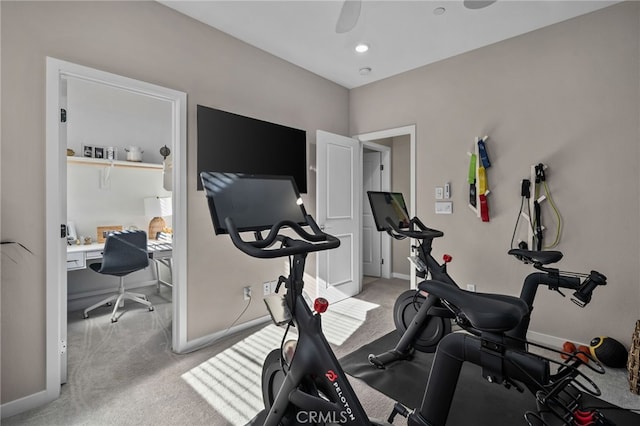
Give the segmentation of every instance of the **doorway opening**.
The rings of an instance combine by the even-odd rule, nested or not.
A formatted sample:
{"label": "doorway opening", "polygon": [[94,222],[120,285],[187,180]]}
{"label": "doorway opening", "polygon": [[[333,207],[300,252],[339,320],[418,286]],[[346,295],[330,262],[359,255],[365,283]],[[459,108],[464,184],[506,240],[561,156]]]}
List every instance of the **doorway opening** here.
{"label": "doorway opening", "polygon": [[366,191],[372,190],[400,192],[404,194],[411,216],[415,216],[415,160],[416,154],[415,125],[357,135],[356,138],[362,143],[363,155],[362,168],[363,176],[362,197],[362,240],[363,284],[376,277],[387,278],[398,278],[411,280],[411,286],[415,287],[415,275],[406,257],[409,256],[411,240],[396,241],[386,234],[377,231],[371,217]]}
{"label": "doorway opening", "polygon": [[164,171],[171,176],[172,196],[172,224],[174,235],[172,243],[173,267],[171,272],[173,285],[172,294],[172,344],[174,352],[180,352],[186,344],[186,156],[186,93],[48,57],[46,73],[46,213],[46,278],[46,372],[46,386],[44,399],[33,402],[38,405],[57,398],[60,393],[60,384],[65,381],[66,367],[67,289],[67,127],[66,123],[67,85],[69,80],[88,82],[104,87],[116,88],[133,95],[160,100],[170,104],[169,128],[172,157],[172,169]]}

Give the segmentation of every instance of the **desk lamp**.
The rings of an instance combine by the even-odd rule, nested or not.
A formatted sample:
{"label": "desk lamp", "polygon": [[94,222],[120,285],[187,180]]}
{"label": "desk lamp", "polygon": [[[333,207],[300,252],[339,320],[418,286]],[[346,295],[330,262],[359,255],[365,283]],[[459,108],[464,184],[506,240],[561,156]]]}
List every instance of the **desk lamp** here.
{"label": "desk lamp", "polygon": [[152,239],[156,239],[158,234],[166,228],[166,223],[163,217],[170,216],[172,215],[172,201],[171,197],[152,197],[144,199],[145,213],[146,216],[153,217],[149,224],[148,238]]}

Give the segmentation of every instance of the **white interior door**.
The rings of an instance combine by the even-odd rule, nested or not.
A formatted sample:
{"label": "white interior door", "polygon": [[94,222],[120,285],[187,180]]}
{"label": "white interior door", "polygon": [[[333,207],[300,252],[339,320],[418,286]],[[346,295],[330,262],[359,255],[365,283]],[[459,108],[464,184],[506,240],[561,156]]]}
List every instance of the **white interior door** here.
{"label": "white interior door", "polygon": [[317,130],[316,140],[317,181],[316,194],[316,222],[328,233],[340,238],[341,244],[337,249],[319,252],[317,258],[316,282],[318,295],[332,302],[338,301],[358,294],[360,290],[361,272],[360,243],[360,199],[361,177],[360,160],[361,150],[359,142],[354,139]]}
{"label": "white interior door", "polygon": [[375,277],[380,277],[382,264],[381,249],[381,239],[382,235],[376,228],[367,194],[367,191],[381,191],[381,153],[377,151],[363,153],[363,178],[362,223],[363,227],[362,236],[362,261],[364,275]]}

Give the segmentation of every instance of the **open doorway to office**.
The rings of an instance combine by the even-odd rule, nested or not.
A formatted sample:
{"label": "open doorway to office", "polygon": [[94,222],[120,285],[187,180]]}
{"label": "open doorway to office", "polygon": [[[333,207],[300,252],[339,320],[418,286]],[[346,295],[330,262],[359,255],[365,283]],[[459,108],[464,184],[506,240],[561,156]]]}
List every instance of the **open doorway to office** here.
{"label": "open doorway to office", "polygon": [[[112,90],[142,102],[162,104],[166,112],[163,119],[167,130],[166,147],[171,150],[171,167],[159,165],[163,189],[170,189],[172,197],[172,226],[174,233],[172,254],[174,260],[171,275],[173,286],[171,291],[172,307],[172,345],[174,351],[179,352],[186,342],[186,119],[186,94],[167,88],[47,57],[47,99],[46,103],[47,173],[46,197],[47,239],[47,349],[46,358],[47,372],[46,399],[51,400],[58,397],[61,383],[65,381],[66,371],[67,281],[67,182],[67,149],[72,149],[72,158],[98,165],[99,172],[96,184],[104,190],[114,183],[114,166],[119,165],[128,166],[133,164],[119,164],[118,158],[126,159],[125,146],[135,145],[130,141],[100,141],[98,136],[92,140],[68,140],[67,114],[69,82],[75,91],[79,85],[99,90]],[[127,225],[145,229],[144,223],[137,226],[136,221],[144,221],[143,201],[140,200],[140,216]],[[122,150],[119,156],[109,149]],[[144,166],[135,164],[141,171]],[[129,158],[136,163],[139,158]],[[87,229],[95,224],[84,225]],[[88,146],[93,150],[90,156]]]}
{"label": "open doorway to office", "polygon": [[151,256],[151,267],[128,275],[125,280],[127,290],[147,287],[156,280],[156,273],[169,285],[169,278],[172,220],[172,180],[170,174],[172,139],[172,106],[170,102],[101,83],[67,75],[66,83],[67,213],[68,239],[71,245],[68,249],[67,264],[67,311],[71,313],[99,302],[115,292],[113,276],[97,274],[89,266],[93,263],[99,263],[104,238],[96,233],[98,229],[107,227],[146,231],[149,243],[156,248],[160,229],[162,239],[166,241],[164,263]]}

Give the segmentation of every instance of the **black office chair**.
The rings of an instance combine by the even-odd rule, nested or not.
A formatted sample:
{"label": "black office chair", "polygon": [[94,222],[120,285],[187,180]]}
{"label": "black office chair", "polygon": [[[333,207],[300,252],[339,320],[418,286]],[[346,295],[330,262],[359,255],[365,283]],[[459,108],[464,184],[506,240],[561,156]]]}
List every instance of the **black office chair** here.
{"label": "black office chair", "polygon": [[118,293],[111,296],[85,309],[83,317],[88,318],[88,312],[115,300],[114,307],[111,318],[111,322],[117,322],[116,314],[120,303],[127,299],[146,305],[151,312],[155,309],[144,294],[127,292],[124,287],[124,277],[133,272],[146,268],[150,262],[147,250],[147,234],[143,231],[122,231],[109,234],[105,241],[102,263],[93,263],[89,267],[99,273],[120,277]]}

